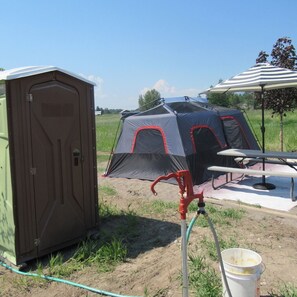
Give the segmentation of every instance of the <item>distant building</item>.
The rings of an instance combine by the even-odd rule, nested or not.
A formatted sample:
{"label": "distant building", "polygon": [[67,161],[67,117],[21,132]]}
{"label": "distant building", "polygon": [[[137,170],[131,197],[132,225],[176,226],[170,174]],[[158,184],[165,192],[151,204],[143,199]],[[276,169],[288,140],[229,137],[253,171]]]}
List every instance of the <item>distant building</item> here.
{"label": "distant building", "polygon": [[101,115],[102,113],[102,111],[95,111],[95,116]]}

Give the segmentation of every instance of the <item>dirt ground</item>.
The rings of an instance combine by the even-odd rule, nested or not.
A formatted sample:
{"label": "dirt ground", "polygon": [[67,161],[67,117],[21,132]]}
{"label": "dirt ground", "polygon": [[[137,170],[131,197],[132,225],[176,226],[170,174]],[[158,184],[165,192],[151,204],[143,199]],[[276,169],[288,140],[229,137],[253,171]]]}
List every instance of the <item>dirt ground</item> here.
{"label": "dirt ground", "polygon": [[[125,295],[142,296],[171,296],[175,297],[182,296],[180,275],[181,269],[180,223],[178,210],[171,209],[163,213],[146,213],[137,218],[142,231],[133,244],[127,261],[117,266],[114,271],[100,274],[92,268],[87,268],[72,275],[70,280],[102,290]],[[289,283],[297,284],[297,207],[287,213],[272,211],[267,209],[244,206],[234,203],[206,198],[206,204],[210,204],[224,208],[241,208],[246,211],[243,218],[238,221],[234,221],[231,226],[225,226],[220,231],[226,238],[231,237],[236,239],[242,247],[247,247],[256,251],[261,255],[266,268],[261,277],[261,296],[268,296],[275,289],[279,288],[282,283]],[[177,186],[165,183],[161,183],[156,186],[158,196],[153,196],[150,190],[151,183],[147,181],[105,178],[99,177],[100,186],[113,187],[117,194],[111,197],[107,202],[114,205],[123,210],[138,210],[153,199],[160,199],[170,201],[179,201]],[[59,283],[53,283],[42,285],[27,284],[24,276],[19,276],[0,267],[0,296],[34,296],[38,297],[61,296],[67,297],[96,296],[96,294]],[[189,243],[189,249],[198,250],[203,236],[207,235],[211,236],[210,229],[194,226]],[[193,212],[187,216],[192,219]]]}

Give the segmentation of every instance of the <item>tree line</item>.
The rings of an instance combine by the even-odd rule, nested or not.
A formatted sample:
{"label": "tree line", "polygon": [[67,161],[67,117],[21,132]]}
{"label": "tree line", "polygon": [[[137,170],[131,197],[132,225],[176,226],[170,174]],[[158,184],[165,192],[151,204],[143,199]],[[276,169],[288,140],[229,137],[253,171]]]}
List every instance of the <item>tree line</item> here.
{"label": "tree line", "polygon": [[101,111],[102,116],[104,114],[118,114],[123,110],[121,109],[116,109],[100,108],[98,105],[95,110],[98,112],[99,111]]}

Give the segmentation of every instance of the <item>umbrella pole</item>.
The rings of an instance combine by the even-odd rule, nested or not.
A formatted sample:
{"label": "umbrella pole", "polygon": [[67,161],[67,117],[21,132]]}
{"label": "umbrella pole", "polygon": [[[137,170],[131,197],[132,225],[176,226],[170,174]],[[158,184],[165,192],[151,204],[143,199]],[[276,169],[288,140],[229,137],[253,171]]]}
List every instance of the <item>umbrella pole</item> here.
{"label": "umbrella pole", "polygon": [[[261,105],[262,121],[261,125],[262,139],[262,152],[264,155],[265,151],[265,134],[264,107],[264,86],[262,83],[261,88]],[[266,183],[266,178],[264,174],[262,177],[262,183],[257,183],[252,186],[256,189],[265,190],[270,190],[275,189],[275,185],[274,185],[270,183]],[[263,158],[262,161],[262,168],[264,172],[265,170],[265,158]]]}
{"label": "umbrella pole", "polygon": [[[264,155],[265,151],[265,123],[264,118],[265,120],[264,107],[264,87],[265,86],[261,85],[261,110],[262,116],[261,114],[262,120],[261,126],[262,140],[262,152]],[[265,170],[265,160],[263,157],[262,162],[262,168],[264,172]],[[264,174],[262,177],[262,182],[264,186],[266,182],[266,178]]]}

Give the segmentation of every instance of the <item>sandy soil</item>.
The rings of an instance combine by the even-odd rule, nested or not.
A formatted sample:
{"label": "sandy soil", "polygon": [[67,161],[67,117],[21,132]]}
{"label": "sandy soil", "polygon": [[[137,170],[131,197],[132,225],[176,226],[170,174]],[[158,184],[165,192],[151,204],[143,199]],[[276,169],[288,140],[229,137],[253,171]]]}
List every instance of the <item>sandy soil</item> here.
{"label": "sandy soil", "polygon": [[[180,281],[181,262],[180,243],[180,224],[178,211],[173,209],[161,213],[147,212],[139,215],[138,220],[141,232],[131,245],[127,262],[118,265],[114,271],[106,273],[98,273],[94,268],[87,268],[72,275],[70,279],[77,282],[103,290],[126,295],[141,296],[182,296]],[[216,226],[223,238],[234,238],[243,247],[247,247],[256,251],[262,256],[266,268],[261,277],[261,296],[270,296],[269,293],[278,288],[282,282],[297,284],[297,245],[296,241],[297,235],[297,208],[287,213],[273,211],[252,207],[247,207],[226,201],[219,201],[208,198],[206,202],[223,208],[238,207],[244,208],[246,212],[241,220],[232,222],[232,226]],[[99,177],[100,185],[114,188],[117,194],[109,198],[105,198],[107,203],[113,204],[124,210],[130,209],[136,211],[155,198],[169,201],[179,201],[178,188],[174,185],[161,183],[156,186],[158,197],[153,196],[150,190],[151,183],[147,181],[103,178]],[[53,283],[41,285],[26,281],[26,277],[16,275],[0,267],[0,296],[65,296],[95,296],[96,294],[80,289],[57,283]],[[189,245],[190,250],[197,251],[204,236],[212,237],[209,228],[203,228],[194,226]],[[214,267],[218,269],[217,262]],[[193,214],[189,214],[190,220]]]}

